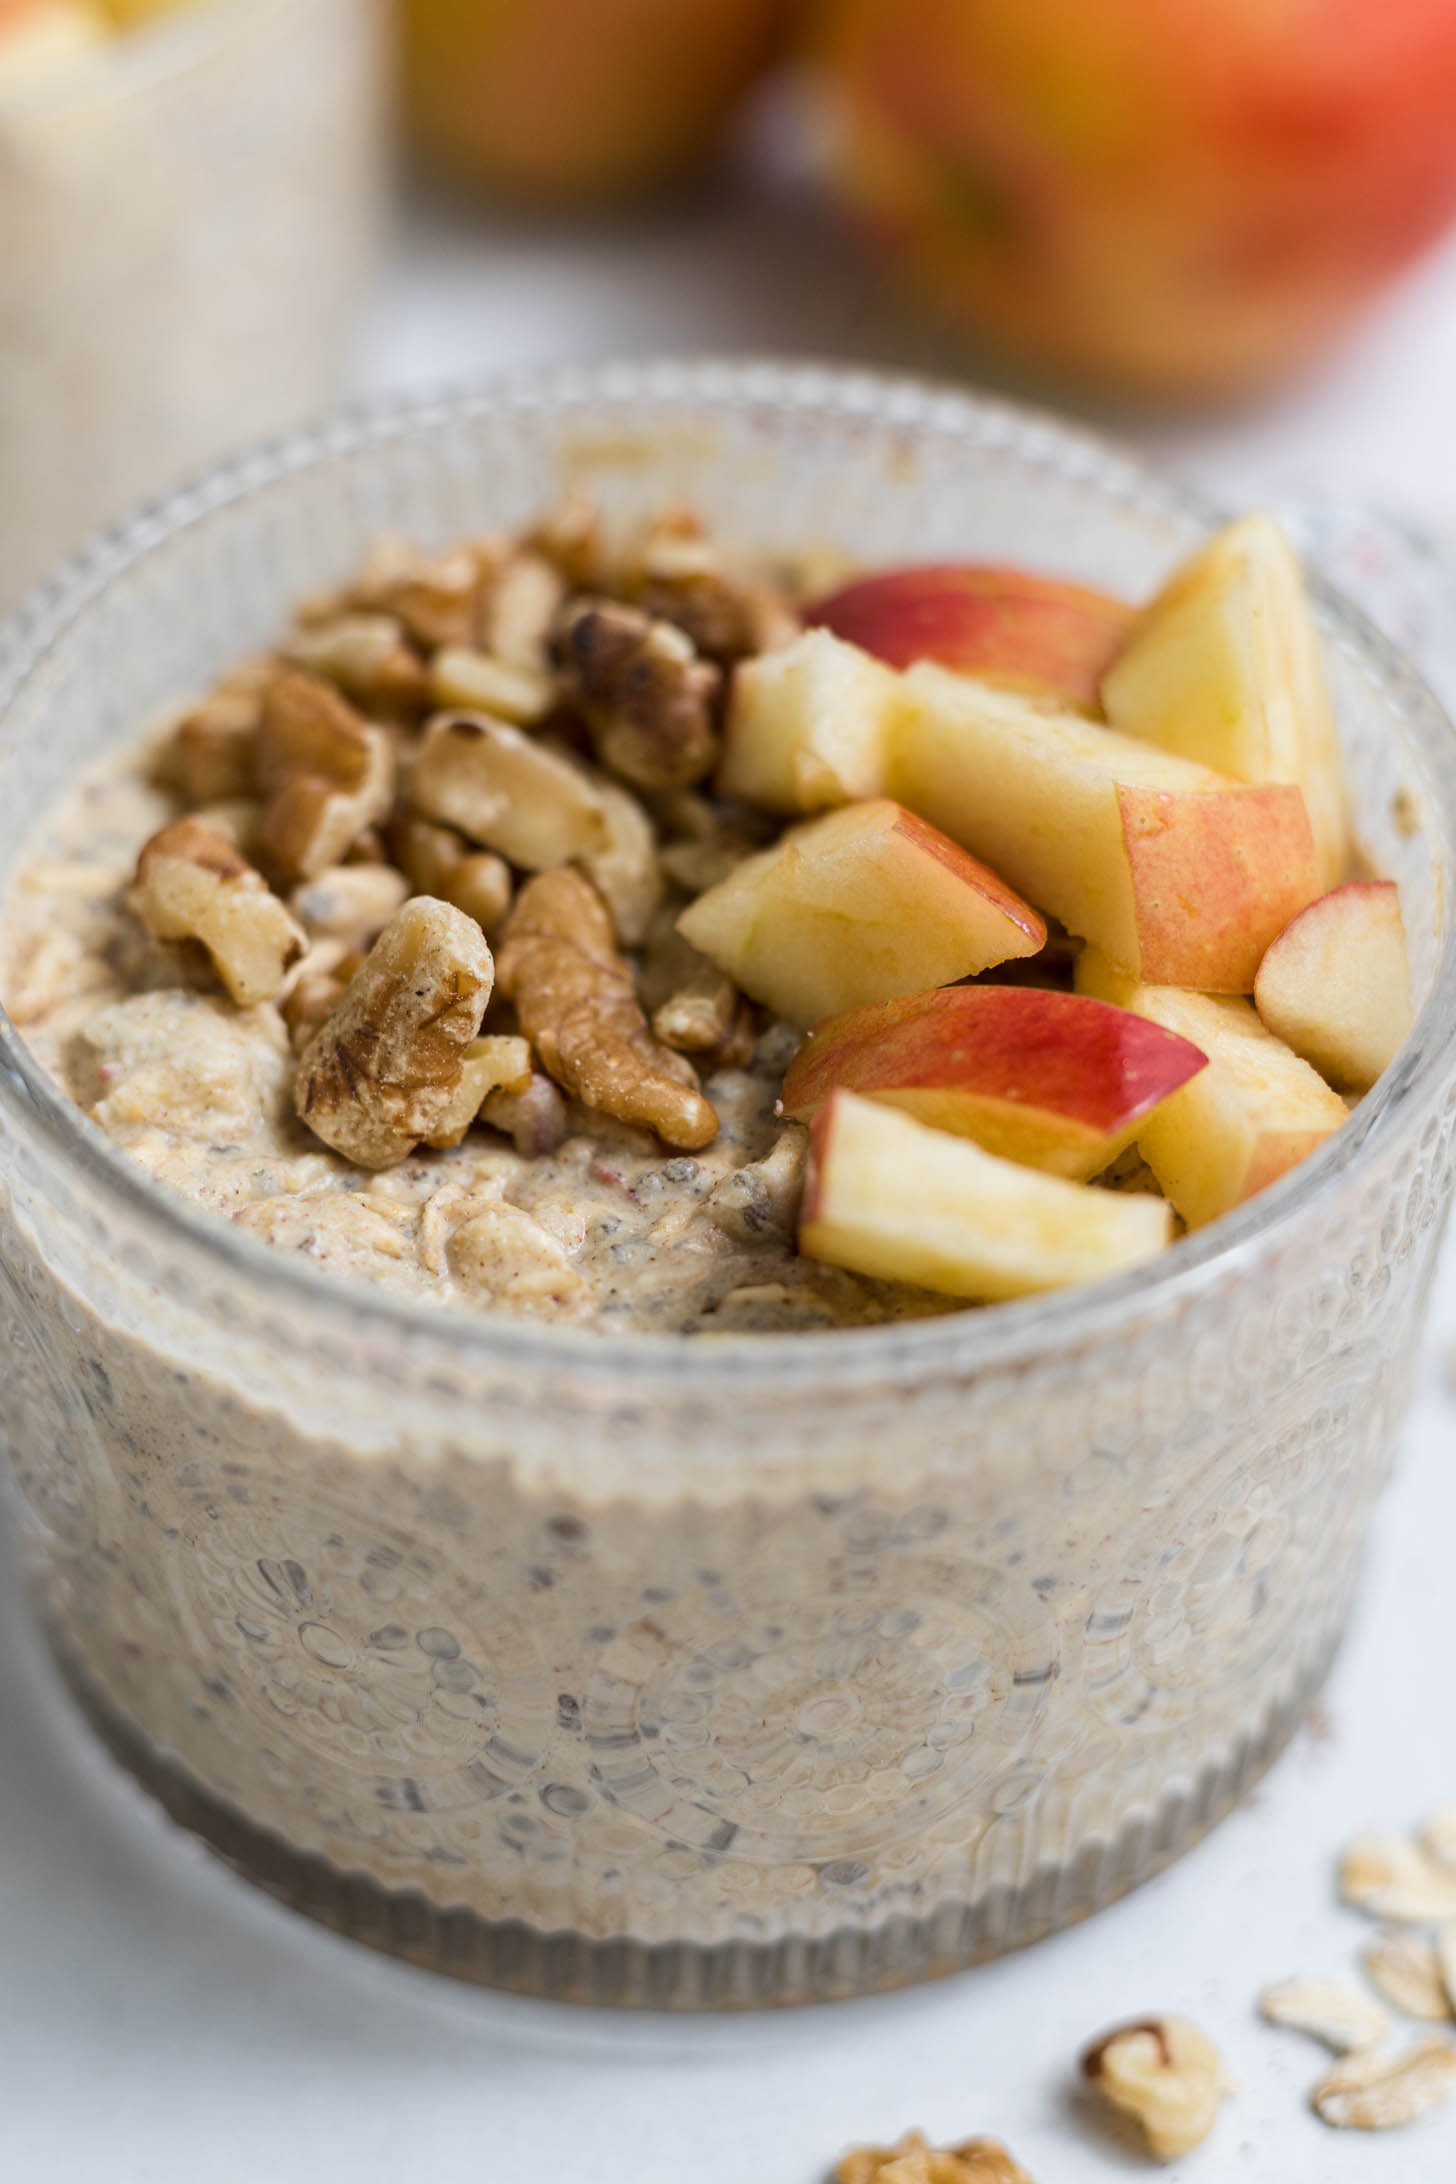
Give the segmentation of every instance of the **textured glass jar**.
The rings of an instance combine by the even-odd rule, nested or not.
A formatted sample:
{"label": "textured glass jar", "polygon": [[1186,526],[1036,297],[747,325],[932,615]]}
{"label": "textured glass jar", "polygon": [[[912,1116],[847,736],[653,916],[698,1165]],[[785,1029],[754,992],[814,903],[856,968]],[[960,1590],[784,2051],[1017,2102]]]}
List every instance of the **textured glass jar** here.
{"label": "textured glass jar", "polygon": [[377,239],[383,171],[380,0],[189,0],[170,15],[113,41],[0,107],[0,610],[97,526],[248,437],[293,427],[335,395],[341,348]]}
{"label": "textured glass jar", "polygon": [[[160,1196],[42,1077],[9,1027],[0,1028],[0,1397],[34,1598],[66,1674],[115,1748],[187,1824],[284,1898],[360,1938],[461,1975],[565,1997],[679,2006],[789,2002],[914,1979],[1024,1942],[1105,1903],[1187,1846],[1230,1805],[1278,1748],[1332,1657],[1405,1400],[1452,1175],[1456,950],[1442,905],[1456,827],[1456,745],[1430,698],[1356,616],[1320,598],[1364,847],[1403,886],[1422,1013],[1409,1046],[1348,1127],[1293,1176],[1150,1271],[1051,1299],[854,1333],[637,1342],[428,1311],[344,1284]],[[955,392],[814,368],[658,363],[563,374],[355,421],[235,464],[115,535],[36,601],[0,656],[0,882],[31,819],[92,755],[276,631],[292,600],[340,575],[380,525],[439,540],[524,517],[585,476],[617,516],[688,496],[725,532],[770,547],[828,546],[872,562],[958,553],[1002,557],[1142,595],[1206,520],[1179,492],[1077,432]]]}

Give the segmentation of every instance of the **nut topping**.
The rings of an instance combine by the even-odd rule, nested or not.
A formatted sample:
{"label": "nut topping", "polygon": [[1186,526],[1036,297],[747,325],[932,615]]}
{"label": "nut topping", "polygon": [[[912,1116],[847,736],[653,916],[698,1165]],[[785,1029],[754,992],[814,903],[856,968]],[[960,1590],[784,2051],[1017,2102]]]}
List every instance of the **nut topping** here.
{"label": "nut topping", "polygon": [[609,913],[588,881],[565,866],[531,879],[518,897],[507,924],[499,965],[502,990],[515,1002],[522,1026],[549,1074],[587,1106],[656,1131],[668,1144],[691,1151],[709,1142],[717,1130],[717,1115],[700,1094],[692,1067],[653,1040],[634,991],[630,970],[614,947]]}
{"label": "nut topping", "polygon": [[689,638],[679,629],[632,606],[590,597],[570,602],[556,622],[551,651],[568,697],[583,710],[603,764],[635,787],[653,790],[687,787],[700,779],[712,768],[718,748],[713,712],[721,681],[720,670],[698,657]]}
{"label": "nut topping", "polygon": [[520,667],[468,646],[444,647],[435,656],[429,667],[429,694],[436,707],[462,708],[484,712],[517,725],[533,725],[551,712],[555,697],[551,680],[543,670]]}
{"label": "nut topping", "polygon": [[275,998],[289,968],[305,954],[305,932],[226,836],[188,817],[165,826],[148,841],[140,854],[130,904],[150,934],[163,941],[194,940],[204,946],[231,999],[240,1007],[251,1007]]}
{"label": "nut topping", "polygon": [[301,1056],[295,1083],[295,1103],[300,1117],[317,1137],[364,1168],[383,1169],[404,1160],[419,1141],[438,1147],[459,1142],[484,1097],[478,1080],[466,1072],[467,1052],[477,1038],[494,977],[491,953],[478,926],[451,905],[425,896],[408,901],[382,933],[334,1012],[323,1024]]}
{"label": "nut topping", "polygon": [[1212,2130],[1221,2098],[1230,2088],[1218,2050],[1194,2024],[1180,2017],[1135,2022],[1110,2031],[1085,2052],[1081,2065],[1085,2076],[1113,2106],[1134,2116],[1141,2125],[1152,2153],[1168,2161],[1199,2146]]}
{"label": "nut topping", "polygon": [[296,631],[288,646],[288,658],[297,666],[336,685],[349,698],[380,716],[409,718],[423,710],[427,697],[425,671],[399,620],[389,615],[348,613]]}
{"label": "nut topping", "polygon": [[265,853],[280,876],[289,882],[312,878],[341,861],[358,838],[388,814],[393,796],[395,761],[387,731],[367,721],[329,683],[295,668],[279,673],[267,692],[258,740],[257,763],[259,786],[270,799],[260,834]]}
{"label": "nut topping", "polygon": [[411,779],[411,799],[419,815],[454,826],[471,840],[495,850],[528,870],[544,871],[601,847],[607,834],[602,801],[594,785],[576,764],[504,723],[476,714],[445,714],[430,722]]}
{"label": "nut topping", "polygon": [[290,899],[291,908],[312,940],[327,938],[341,941],[348,950],[366,951],[409,896],[410,886],[404,875],[385,863],[360,863],[335,867],[295,889]]}

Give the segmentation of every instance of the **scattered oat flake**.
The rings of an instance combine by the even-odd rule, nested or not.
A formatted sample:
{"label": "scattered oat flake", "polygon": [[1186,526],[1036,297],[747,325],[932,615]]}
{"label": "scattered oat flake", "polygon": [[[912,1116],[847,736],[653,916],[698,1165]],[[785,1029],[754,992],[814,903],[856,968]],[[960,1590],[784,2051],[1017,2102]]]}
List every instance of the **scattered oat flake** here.
{"label": "scattered oat flake", "polygon": [[1456,1872],[1456,1804],[1443,1807],[1427,1819],[1420,1832],[1420,1843],[1427,1856],[1442,1868]]}
{"label": "scattered oat flake", "polygon": [[1325,2122],[1337,2128],[1374,2131],[1397,2127],[1416,2120],[1443,2103],[1456,2087],[1456,2048],[1433,2034],[1396,2057],[1367,2050],[1343,2058],[1314,2089],[1310,2097],[1313,2109]]}
{"label": "scattered oat flake", "polygon": [[1368,1979],[1390,2004],[1407,2016],[1430,2022],[1448,2022],[1452,2014],[1435,1945],[1423,1935],[1404,1929],[1389,1929],[1377,1934],[1362,1952],[1362,1963]]}
{"label": "scattered oat flake", "polygon": [[1371,1835],[1351,1844],[1340,1861],[1339,1890],[1345,1902],[1372,1916],[1399,1923],[1429,1925],[1456,1919],[1456,1871],[1437,1866],[1419,1845],[1401,1836]]}
{"label": "scattered oat flake", "polygon": [[1268,2022],[1310,2035],[1341,2055],[1376,2045],[1388,2035],[1392,2024],[1384,2008],[1349,1980],[1292,1979],[1266,1989],[1260,1997],[1260,2012]]}

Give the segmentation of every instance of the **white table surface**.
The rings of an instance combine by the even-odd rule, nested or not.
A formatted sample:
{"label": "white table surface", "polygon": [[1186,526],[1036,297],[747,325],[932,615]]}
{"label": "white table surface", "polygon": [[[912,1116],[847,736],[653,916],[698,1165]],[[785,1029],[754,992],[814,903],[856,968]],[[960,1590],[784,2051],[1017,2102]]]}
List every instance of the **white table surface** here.
{"label": "white table surface", "polygon": [[[0,2184],[394,2184],[530,2184],[534,2178],[625,2184],[814,2184],[843,2144],[920,2123],[935,2134],[1002,2134],[1041,2184],[1081,2184],[1150,2171],[1129,2142],[1088,2114],[1073,2092],[1070,2065],[1084,2038],[1120,2016],[1181,2007],[1222,2043],[1242,2085],[1207,2149],[1163,2173],[1232,2184],[1429,2184],[1456,2176],[1456,2112],[1380,2141],[1326,2132],[1302,2108],[1319,2051],[1253,2021],[1257,1988],[1282,1974],[1346,1968],[1365,1929],[1333,1901],[1331,1863],[1341,1840],[1368,1821],[1403,1827],[1456,1794],[1456,1660],[1451,1609],[1456,1512],[1456,1410],[1438,1371],[1456,1327],[1456,1254],[1447,1252],[1422,1395],[1376,1533],[1356,1620],[1319,1714],[1238,1814],[1176,1868],[1088,1925],[1000,1964],[918,1992],[761,2019],[677,2020],[574,2011],[464,1990],[348,1946],[258,1896],[171,1827],[91,1743],[27,1630],[15,1585],[0,1583]],[[615,233],[482,232],[426,210],[413,213],[357,346],[358,388],[424,384],[510,363],[650,348],[768,349],[914,364],[947,360],[876,301],[845,246],[799,198],[750,193]],[[1408,277],[1338,358],[1271,410],[1199,424],[1142,425],[1133,435],[1234,502],[1310,487],[1402,507],[1456,532],[1456,244]]]}

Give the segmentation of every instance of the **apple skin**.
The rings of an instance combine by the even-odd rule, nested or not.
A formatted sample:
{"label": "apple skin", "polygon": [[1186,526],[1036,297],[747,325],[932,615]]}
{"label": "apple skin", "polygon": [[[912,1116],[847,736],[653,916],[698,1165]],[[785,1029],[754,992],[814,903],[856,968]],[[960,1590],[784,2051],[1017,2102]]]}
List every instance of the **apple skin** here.
{"label": "apple skin", "polygon": [[931,307],[994,346],[1065,376],[1131,390],[1203,398],[1247,392],[1287,374],[1314,354],[1392,274],[1439,235],[1456,206],[1456,8],[1436,0],[1062,0],[841,0],[823,13],[820,48],[833,99],[838,178],[851,205]]}
{"label": "apple skin", "polygon": [[806,618],[900,670],[926,659],[1001,686],[1052,696],[1069,705],[1097,709],[1101,682],[1135,626],[1137,611],[1104,593],[1012,568],[970,564],[927,564],[868,575],[830,594],[808,610]]}
{"label": "apple skin", "polygon": [[1078,995],[1029,987],[969,986],[942,989],[839,1015],[814,1027],[786,1075],[778,1111],[791,1118],[811,1123],[829,1096],[842,1089],[895,1106],[937,1128],[972,1138],[988,1152],[1079,1182],[1102,1173],[1133,1140],[1150,1112],[1205,1067],[1205,1057],[1194,1044],[1122,1009]]}
{"label": "apple skin", "polygon": [[1406,938],[1397,885],[1387,880],[1350,882],[1329,892],[1296,916],[1270,946],[1260,966],[1254,989],[1255,1006],[1267,1027],[1336,1087],[1351,1094],[1367,1091],[1388,1067],[1411,1030],[1413,1015]]}
{"label": "apple skin", "polygon": [[404,103],[413,137],[428,157],[460,182],[547,207],[589,207],[619,201],[667,184],[709,157],[737,100],[778,54],[801,0],[398,0]]}
{"label": "apple skin", "polygon": [[1032,1294],[1110,1275],[1154,1257],[1172,1240],[1171,1206],[1156,1197],[1102,1190],[1016,1165],[884,1105],[837,1090],[826,1103],[811,1129],[809,1162],[797,1236],[801,1254],[875,1278],[904,1281],[968,1300],[991,1301]]}

